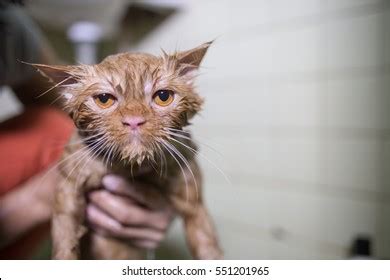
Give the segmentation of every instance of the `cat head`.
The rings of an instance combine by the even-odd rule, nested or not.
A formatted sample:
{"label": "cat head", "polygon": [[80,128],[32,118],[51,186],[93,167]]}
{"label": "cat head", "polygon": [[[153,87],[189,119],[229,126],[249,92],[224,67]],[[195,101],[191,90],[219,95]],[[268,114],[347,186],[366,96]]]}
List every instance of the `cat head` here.
{"label": "cat head", "polygon": [[169,55],[164,52],[161,57],[140,53],[125,53],[108,56],[101,63],[94,65],[54,66],[33,64],[43,75],[48,77],[58,88],[64,100],[65,109],[73,119],[76,126],[82,135],[93,140],[95,145],[103,147],[107,150],[111,149],[123,159],[140,163],[146,158],[151,158],[159,151],[175,130],[181,130],[188,122],[201,108],[203,100],[196,92],[194,88],[194,82],[199,66],[211,43],[209,42],[190,50]]}

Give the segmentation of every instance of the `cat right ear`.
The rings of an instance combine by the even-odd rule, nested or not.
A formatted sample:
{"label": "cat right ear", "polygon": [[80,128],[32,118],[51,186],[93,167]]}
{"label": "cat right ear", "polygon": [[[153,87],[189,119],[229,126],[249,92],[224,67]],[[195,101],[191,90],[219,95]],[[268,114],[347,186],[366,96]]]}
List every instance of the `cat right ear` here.
{"label": "cat right ear", "polygon": [[[82,70],[81,66],[54,65],[36,64],[29,64],[37,69],[41,74],[49,79],[54,84],[53,88],[60,86],[69,86],[78,83],[78,77],[80,77]],[[66,91],[62,91],[62,95],[66,100],[70,100],[73,96],[70,92],[65,90]]]}
{"label": "cat right ear", "polygon": [[77,83],[77,72],[80,72],[80,67],[78,66],[55,65],[36,64],[28,64],[34,67],[44,76],[48,78],[49,78],[49,80],[57,85],[69,85]]}

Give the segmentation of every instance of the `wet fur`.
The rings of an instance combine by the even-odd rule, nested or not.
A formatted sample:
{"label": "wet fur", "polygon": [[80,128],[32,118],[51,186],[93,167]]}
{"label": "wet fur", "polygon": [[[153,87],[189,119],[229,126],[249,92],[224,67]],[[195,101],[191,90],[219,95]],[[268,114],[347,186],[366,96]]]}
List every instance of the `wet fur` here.
{"label": "wet fur", "polygon": [[[131,246],[127,241],[100,236],[89,230],[84,223],[86,203],[85,196],[86,192],[98,188],[104,175],[112,173],[121,175],[129,179],[147,183],[149,187],[141,190],[148,201],[158,203],[162,197],[172,204],[184,221],[186,237],[192,256],[197,259],[214,259],[222,257],[214,227],[202,200],[201,181],[201,173],[194,157],[197,149],[190,136],[181,129],[188,124],[188,120],[200,110],[203,101],[195,91],[193,83],[198,67],[210,44],[206,43],[194,49],[169,55],[165,53],[160,57],[147,54],[135,54],[127,53],[110,56],[97,65],[61,66],[35,65],[44,75],[50,78],[61,91],[64,97],[65,108],[72,118],[77,129],[65,151],[59,168],[63,177],[56,190],[52,224],[53,259],[136,259],[144,257],[144,251]],[[123,126],[121,119],[125,116],[143,116],[146,120],[139,137],[129,139],[129,134]],[[160,89],[169,89],[175,92],[175,103],[164,109],[156,107],[150,103],[153,93]],[[102,110],[94,107],[91,97],[96,94],[106,92],[114,94],[118,99],[117,105],[114,109]],[[138,174],[137,169],[141,167],[151,171],[134,178],[132,174]],[[177,161],[182,163],[181,169]]]}

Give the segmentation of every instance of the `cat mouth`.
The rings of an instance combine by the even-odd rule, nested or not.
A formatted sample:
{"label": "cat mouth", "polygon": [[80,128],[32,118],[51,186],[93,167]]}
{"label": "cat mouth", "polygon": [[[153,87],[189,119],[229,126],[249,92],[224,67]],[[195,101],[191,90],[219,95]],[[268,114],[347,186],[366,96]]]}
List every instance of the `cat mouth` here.
{"label": "cat mouth", "polygon": [[147,141],[139,134],[135,135],[134,136],[133,134],[128,136],[125,144],[122,149],[121,154],[122,154],[122,158],[126,159],[130,162],[138,164],[140,166],[145,160],[152,159],[154,156],[154,149],[153,149],[149,146]]}
{"label": "cat mouth", "polygon": [[128,140],[131,144],[136,145],[141,145],[142,143],[142,136],[140,132],[138,131],[131,131],[128,135]]}

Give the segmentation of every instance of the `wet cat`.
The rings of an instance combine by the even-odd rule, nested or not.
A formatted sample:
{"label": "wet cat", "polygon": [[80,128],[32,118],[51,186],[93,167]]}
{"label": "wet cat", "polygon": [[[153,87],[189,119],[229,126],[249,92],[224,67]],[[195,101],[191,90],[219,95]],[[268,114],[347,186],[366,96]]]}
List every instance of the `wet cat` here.
{"label": "wet cat", "polygon": [[84,223],[86,202],[85,193],[99,186],[103,176],[112,173],[131,179],[132,173],[136,173],[138,169],[147,167],[148,172],[138,179],[146,182],[153,186],[141,190],[146,198],[153,203],[157,196],[162,196],[169,201],[184,220],[187,242],[194,259],[215,259],[223,257],[213,224],[202,201],[201,176],[195,157],[197,148],[188,133],[181,130],[201,108],[203,101],[194,88],[194,82],[199,66],[211,43],[209,42],[190,50],[169,55],[164,52],[161,57],[140,53],[126,53],[109,56],[97,65],[54,66],[34,64],[36,68],[59,88],[64,99],[65,109],[73,120],[77,128],[70,142],[78,143],[70,145],[64,150],[63,160],[59,166],[62,177],[56,191],[52,222],[53,259],[117,259],[140,258],[143,252],[123,241],[98,235],[88,230]]}

